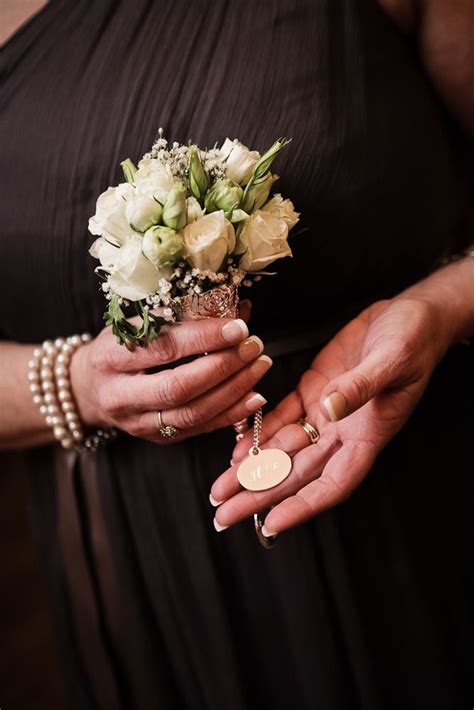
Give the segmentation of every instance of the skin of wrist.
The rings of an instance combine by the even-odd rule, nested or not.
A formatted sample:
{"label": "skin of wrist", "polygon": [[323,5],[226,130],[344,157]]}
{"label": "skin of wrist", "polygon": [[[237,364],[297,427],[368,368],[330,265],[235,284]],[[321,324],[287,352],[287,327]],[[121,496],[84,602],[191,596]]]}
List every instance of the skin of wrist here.
{"label": "skin of wrist", "polygon": [[440,351],[440,358],[454,344],[473,334],[474,330],[474,288],[470,299],[467,284],[471,281],[474,285],[474,260],[466,259],[442,268],[397,296],[394,300],[405,299],[415,300],[427,307],[430,319],[433,323],[437,346]]}
{"label": "skin of wrist", "polygon": [[69,373],[72,392],[78,409],[78,413],[84,425],[90,427],[96,427],[105,425],[105,422],[101,422],[97,414],[97,408],[91,396],[94,390],[90,382],[90,368],[88,362],[89,352],[91,347],[91,343],[87,343],[75,351],[71,359]]}

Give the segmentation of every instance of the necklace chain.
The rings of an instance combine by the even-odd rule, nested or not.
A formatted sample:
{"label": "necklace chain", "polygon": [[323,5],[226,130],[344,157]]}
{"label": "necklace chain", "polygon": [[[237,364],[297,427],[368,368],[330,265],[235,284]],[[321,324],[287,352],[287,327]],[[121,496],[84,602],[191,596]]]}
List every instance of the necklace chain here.
{"label": "necklace chain", "polygon": [[259,451],[260,438],[262,427],[262,421],[263,417],[262,413],[262,409],[258,409],[254,416],[253,435],[253,444],[252,453],[256,455]]}

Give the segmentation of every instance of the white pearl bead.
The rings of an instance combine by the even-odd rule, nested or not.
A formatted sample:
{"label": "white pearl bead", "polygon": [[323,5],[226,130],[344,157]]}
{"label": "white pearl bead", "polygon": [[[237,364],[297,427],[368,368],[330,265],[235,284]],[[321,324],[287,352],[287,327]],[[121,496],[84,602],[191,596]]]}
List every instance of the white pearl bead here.
{"label": "white pearl bead", "polygon": [[52,426],[52,420],[53,418],[51,416],[47,415],[45,419],[46,423],[48,426]]}
{"label": "white pearl bead", "polygon": [[80,346],[82,343],[81,337],[78,335],[73,335],[69,340],[69,344],[76,348]]}
{"label": "white pearl bead", "polygon": [[40,363],[42,367],[50,367],[52,363],[51,364],[51,359],[45,355],[41,358],[41,359]]}
{"label": "white pearl bead", "polygon": [[82,334],[81,338],[84,343],[90,342],[92,339],[92,338],[91,334],[87,333],[83,333],[85,334]]}
{"label": "white pearl bead", "polygon": [[45,382],[43,379],[42,385],[43,391],[46,392],[54,392],[55,388],[54,382],[46,380]]}
{"label": "white pearl bead", "polygon": [[60,414],[60,409],[58,405],[56,404],[52,404],[48,405],[48,414],[49,414],[53,416],[59,414]]}
{"label": "white pearl bead", "polygon": [[33,400],[34,404],[38,405],[38,406],[42,404],[43,402],[43,397],[40,395],[37,394],[33,396]]}
{"label": "white pearl bead", "polygon": [[68,379],[63,377],[61,377],[57,379],[56,384],[59,390],[63,389],[68,390],[70,389],[70,383]]}
{"label": "white pearl bead", "polygon": [[60,426],[64,425],[64,420],[62,416],[52,416],[51,418],[50,416],[51,422],[51,426]]}
{"label": "white pearl bead", "polygon": [[51,392],[47,392],[44,396],[44,400],[47,405],[56,403],[56,399],[55,394]]}
{"label": "white pearl bead", "polygon": [[74,404],[70,401],[63,401],[61,404],[62,409],[64,413],[75,411],[75,409]]}
{"label": "white pearl bead", "polygon": [[53,373],[51,368],[49,367],[43,367],[40,372],[40,376],[42,380],[47,381],[51,381],[53,377]]}
{"label": "white pearl bead", "polygon": [[69,362],[70,358],[68,354],[63,352],[61,352],[58,356],[56,362],[59,364],[63,364],[67,365]]}
{"label": "white pearl bead", "polygon": [[78,430],[74,430],[73,432],[72,430],[72,436],[75,441],[82,441],[83,439],[83,435],[82,431]]}
{"label": "white pearl bead", "polygon": [[32,370],[37,370],[39,367],[39,358],[34,358],[28,362],[28,368]]}
{"label": "white pearl bead", "polygon": [[42,390],[41,391],[41,386],[37,383],[31,383],[29,386],[30,391],[34,394],[40,394]]}
{"label": "white pearl bead", "polygon": [[67,368],[62,365],[58,365],[60,366],[56,366],[54,371],[57,378],[66,377],[67,377],[68,373],[68,372]]}
{"label": "white pearl bead", "polygon": [[44,340],[42,344],[43,348],[49,348],[53,346],[54,346],[54,344],[52,340]]}
{"label": "white pearl bead", "polygon": [[39,409],[41,414],[44,416],[46,416],[48,412],[48,408],[45,404],[41,404]]}
{"label": "white pearl bead", "polygon": [[34,358],[41,358],[43,354],[43,349],[41,348],[36,348],[33,350],[33,354]]}
{"label": "white pearl bead", "polygon": [[54,436],[58,439],[62,439],[66,437],[67,435],[67,431],[65,427],[63,426],[54,426],[53,431]]}
{"label": "white pearl bead", "polygon": [[70,411],[65,414],[65,418],[68,423],[76,422],[80,421],[76,412]]}
{"label": "white pearl bead", "polygon": [[60,337],[55,339],[54,344],[58,349],[62,347],[65,341],[64,342],[64,338]]}
{"label": "white pearl bead", "polygon": [[61,389],[58,394],[58,398],[60,402],[66,402],[71,401],[71,393],[65,389]]}
{"label": "white pearl bead", "polygon": [[82,431],[82,428],[78,421],[71,421],[69,423],[68,421],[70,431],[72,432],[77,431]]}
{"label": "white pearl bead", "polygon": [[62,353],[65,354],[70,354],[73,352],[73,348],[69,343],[65,343],[62,348]]}
{"label": "white pearl bead", "polygon": [[74,442],[72,438],[66,437],[68,438],[63,438],[61,441],[61,445],[66,449],[72,449],[74,445]]}
{"label": "white pearl bead", "polygon": [[28,372],[28,380],[31,382],[38,382],[40,377],[38,372],[36,371],[32,371]]}

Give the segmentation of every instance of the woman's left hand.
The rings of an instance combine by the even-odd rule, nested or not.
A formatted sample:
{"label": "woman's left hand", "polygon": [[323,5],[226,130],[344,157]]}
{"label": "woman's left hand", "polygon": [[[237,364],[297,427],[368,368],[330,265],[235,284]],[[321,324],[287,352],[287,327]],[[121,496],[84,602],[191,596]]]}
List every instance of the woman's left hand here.
{"label": "woman's left hand", "polygon": [[[451,343],[453,334],[437,306],[423,293],[419,296],[407,292],[394,300],[377,302],[368,308],[341,330],[317,356],[309,369],[303,375],[296,389],[264,418],[261,440],[264,448],[278,448],[287,452],[293,459],[292,471],[286,480],[268,491],[254,492],[242,489],[236,477],[237,464],[248,454],[253,434],[249,431],[234,449],[232,466],[216,480],[211,489],[211,499],[219,506],[215,520],[216,529],[220,530],[269,507],[274,506],[265,519],[264,534],[272,535],[302,523],[328,508],[346,499],[367,475],[377,455],[406,422],[423,393],[434,368]],[[320,431],[320,440],[313,445],[298,420],[303,417]]]}

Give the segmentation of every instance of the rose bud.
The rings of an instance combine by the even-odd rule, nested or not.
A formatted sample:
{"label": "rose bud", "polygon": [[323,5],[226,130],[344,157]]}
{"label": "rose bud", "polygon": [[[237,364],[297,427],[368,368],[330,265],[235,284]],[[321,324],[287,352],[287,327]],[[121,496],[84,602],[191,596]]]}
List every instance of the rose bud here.
{"label": "rose bud", "polygon": [[223,210],[227,217],[234,209],[238,208],[243,195],[243,191],[241,187],[230,178],[217,180],[207,194],[205,200],[205,206],[208,213],[220,210]]}
{"label": "rose bud", "polygon": [[197,200],[202,200],[207,192],[209,185],[209,179],[203,166],[197,146],[191,145],[188,152],[189,160],[189,172],[188,170],[189,187],[192,194]]}

